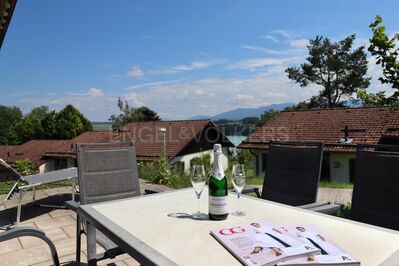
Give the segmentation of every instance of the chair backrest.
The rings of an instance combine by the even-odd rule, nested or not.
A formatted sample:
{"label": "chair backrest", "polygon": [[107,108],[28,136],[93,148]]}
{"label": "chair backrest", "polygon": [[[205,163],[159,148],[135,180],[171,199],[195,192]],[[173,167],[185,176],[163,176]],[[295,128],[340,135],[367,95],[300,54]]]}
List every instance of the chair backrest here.
{"label": "chair backrest", "polygon": [[399,230],[399,146],[377,145],[358,145],[357,152],[355,177],[354,182],[354,186],[352,198],[351,219],[367,223],[381,226],[393,229]]}
{"label": "chair backrest", "polygon": [[88,204],[131,197],[140,195],[137,165],[136,158],[135,147],[133,143],[129,142],[127,143],[83,144],[81,143],[77,144],[77,151],[78,171],[80,194],[80,200],[81,204]]}
{"label": "chair backrest", "polygon": [[312,203],[316,201],[322,161],[323,147],[323,143],[307,142],[271,142],[269,145],[268,155],[262,192],[262,198],[265,199],[293,206],[297,206]]}

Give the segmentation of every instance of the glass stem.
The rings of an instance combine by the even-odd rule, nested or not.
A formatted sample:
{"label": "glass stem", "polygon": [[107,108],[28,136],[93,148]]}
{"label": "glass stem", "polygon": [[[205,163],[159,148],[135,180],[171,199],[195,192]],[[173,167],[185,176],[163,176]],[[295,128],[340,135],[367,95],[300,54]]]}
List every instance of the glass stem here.
{"label": "glass stem", "polygon": [[241,193],[239,192],[237,192],[237,210],[240,211],[240,205],[239,202],[240,204],[240,199]]}
{"label": "glass stem", "polygon": [[199,215],[200,211],[200,198],[201,194],[198,195],[197,193],[198,203],[198,210],[197,212]]}

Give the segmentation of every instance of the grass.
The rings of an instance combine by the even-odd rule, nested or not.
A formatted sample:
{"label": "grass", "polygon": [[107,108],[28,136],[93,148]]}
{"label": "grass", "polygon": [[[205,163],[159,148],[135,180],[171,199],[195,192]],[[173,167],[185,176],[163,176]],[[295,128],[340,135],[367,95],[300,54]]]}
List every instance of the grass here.
{"label": "grass", "polygon": [[[64,181],[60,181],[49,184],[41,185],[36,187],[36,190],[41,190],[51,188],[62,187],[67,186],[71,186],[71,181],[67,180],[62,180]],[[0,182],[0,195],[2,194],[6,194],[10,191],[11,187],[15,184],[16,181],[8,181],[6,182]],[[19,185],[22,186],[23,186],[23,184]]]}
{"label": "grass", "polygon": [[246,184],[251,185],[263,185],[263,180],[265,180],[261,177],[248,177],[246,180]]}
{"label": "grass", "polygon": [[319,187],[324,188],[330,188],[347,189],[353,189],[353,184],[351,183],[342,183],[338,182],[324,181],[320,181]]}

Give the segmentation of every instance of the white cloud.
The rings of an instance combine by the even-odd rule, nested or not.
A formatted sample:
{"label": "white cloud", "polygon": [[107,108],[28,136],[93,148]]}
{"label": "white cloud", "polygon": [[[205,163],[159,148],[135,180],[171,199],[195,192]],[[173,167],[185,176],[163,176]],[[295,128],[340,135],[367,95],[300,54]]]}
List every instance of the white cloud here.
{"label": "white cloud", "polygon": [[121,76],[118,74],[111,74],[105,78],[107,81],[111,82],[115,80]]}
{"label": "white cloud", "polygon": [[287,57],[285,58],[256,58],[243,60],[238,62],[231,65],[230,68],[235,69],[242,69],[249,70],[253,71],[256,70],[270,66],[283,65],[283,64],[292,63],[298,62],[302,57]]}
{"label": "white cloud", "polygon": [[289,53],[291,51],[285,50],[280,50],[270,49],[265,47],[259,46],[247,45],[243,45],[240,47],[249,50],[257,51],[269,54],[277,55],[281,55]]}
{"label": "white cloud", "polygon": [[66,93],[70,96],[75,97],[99,97],[104,95],[101,89],[95,88],[94,87],[89,89],[86,91],[72,92]]}
{"label": "white cloud", "polygon": [[238,94],[236,95],[231,98],[227,99],[227,101],[234,101],[238,100],[241,101],[246,100],[244,101],[249,100],[251,100],[255,98],[255,96],[254,95],[242,94]]}
{"label": "white cloud", "polygon": [[87,94],[89,95],[87,96],[94,97],[99,97],[104,95],[101,89],[94,88],[90,88]]}
{"label": "white cloud", "polygon": [[306,48],[309,43],[309,40],[305,39],[292,39],[288,40],[289,45],[292,47],[300,49],[305,48]]}
{"label": "white cloud", "polygon": [[63,95],[57,94],[49,94],[45,96],[37,97],[29,97],[23,98],[19,101],[24,108],[24,111],[28,111],[32,108],[36,106],[44,105],[48,106],[52,109],[59,110],[65,107],[65,105],[70,104],[76,107],[92,121],[106,121],[110,116],[112,114],[117,112],[117,94],[105,94],[101,89],[95,88],[91,88],[85,91],[73,91],[67,92]]}
{"label": "white cloud", "polygon": [[132,77],[143,77],[144,75],[144,73],[142,69],[138,66],[137,65],[133,65],[128,71],[127,76]]}
{"label": "white cloud", "polygon": [[285,30],[274,30],[270,32],[273,34],[277,34],[282,36],[286,38],[290,38],[291,37],[291,33],[289,31]]}
{"label": "white cloud", "polygon": [[174,80],[160,81],[152,82],[137,84],[133,85],[123,89],[124,90],[132,90],[139,89],[152,86],[163,85],[176,83],[182,81],[178,79]]}
{"label": "white cloud", "polygon": [[166,67],[159,69],[155,69],[147,72],[154,75],[159,74],[172,74],[197,70],[203,69],[207,68],[211,66],[223,64],[225,60],[216,59],[215,60],[201,61],[194,61],[189,64],[183,64],[167,67]]}
{"label": "white cloud", "polygon": [[368,66],[368,70],[367,74],[372,78],[370,84],[369,88],[367,90],[370,92],[375,93],[381,91],[386,91],[386,95],[391,95],[394,91],[391,86],[391,85],[387,84],[383,84],[377,79],[383,75],[383,72],[381,66],[376,64],[376,56],[372,56],[368,58],[369,61]]}
{"label": "white cloud", "polygon": [[128,102],[133,104],[134,107],[142,106],[144,105],[143,102],[140,101],[139,96],[138,94],[134,92],[129,92],[131,93],[125,94],[123,98],[125,98]]}
{"label": "white cloud", "polygon": [[275,43],[281,43],[281,42],[277,37],[270,35],[263,35],[265,36],[260,36],[260,38],[269,40]]}

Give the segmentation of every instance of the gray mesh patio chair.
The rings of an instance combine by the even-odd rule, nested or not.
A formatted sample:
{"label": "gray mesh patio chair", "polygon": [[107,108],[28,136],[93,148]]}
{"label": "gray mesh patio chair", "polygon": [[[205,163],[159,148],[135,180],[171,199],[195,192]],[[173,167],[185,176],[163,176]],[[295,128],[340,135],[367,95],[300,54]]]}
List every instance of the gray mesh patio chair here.
{"label": "gray mesh patio chair", "polygon": [[[127,143],[85,144],[77,144],[77,149],[78,172],[80,196],[80,203],[72,202],[67,202],[67,206],[77,212],[79,204],[90,204],[131,197],[140,195],[140,191],[136,158],[135,147],[133,143],[129,142]],[[96,260],[112,258],[125,252],[118,247],[101,232],[96,229],[96,242],[106,250],[104,254],[98,254]],[[76,262],[80,262],[81,242],[81,235],[85,229],[85,222],[77,215],[77,222]]]}
{"label": "gray mesh patio chair", "polygon": [[[3,232],[0,232],[0,242],[2,242],[10,240],[16,238],[29,236],[30,237],[34,237],[38,238],[42,240],[48,245],[50,249],[53,262],[54,266],[58,266],[60,265],[55,245],[47,238],[44,232],[38,229],[31,227],[16,227]],[[24,254],[27,256],[30,254]]]}
{"label": "gray mesh patio chair", "polygon": [[315,211],[331,214],[335,213],[340,209],[340,205],[330,204],[326,202],[316,202],[317,198],[318,187],[321,171],[323,144],[311,142],[271,142],[269,145],[267,166],[265,173],[261,196],[258,189],[245,189],[244,193],[254,192],[262,198],[268,200]]}
{"label": "gray mesh patio chair", "polygon": [[351,209],[350,218],[358,221],[389,228],[399,230],[399,146],[377,145],[358,145],[357,152],[356,167]]}

